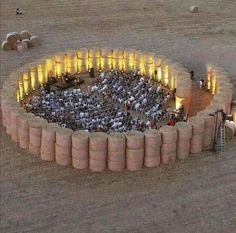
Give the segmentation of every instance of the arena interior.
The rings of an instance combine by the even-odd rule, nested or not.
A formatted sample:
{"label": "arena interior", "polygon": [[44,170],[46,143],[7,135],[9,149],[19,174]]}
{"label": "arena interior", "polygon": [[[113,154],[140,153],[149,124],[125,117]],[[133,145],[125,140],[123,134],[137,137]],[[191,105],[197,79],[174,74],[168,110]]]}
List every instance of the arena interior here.
{"label": "arena interior", "polygon": [[[229,118],[236,116],[236,57],[236,4],[234,0],[214,0],[210,2],[202,0],[164,1],[107,1],[78,1],[74,0],[58,1],[2,0],[0,4],[1,20],[0,25],[1,43],[9,32],[30,31],[40,43],[27,50],[21,46],[16,46],[15,50],[7,51],[1,50],[1,98],[8,96],[7,88],[12,89],[18,81],[15,98],[28,113],[21,114],[30,118],[29,129],[38,129],[38,124],[32,120],[35,114],[44,126],[51,124],[49,134],[52,128],[60,134],[62,145],[56,145],[56,151],[64,150],[69,135],[78,130],[83,130],[79,137],[86,137],[95,148],[90,148],[90,156],[104,155],[102,146],[110,135],[124,135],[121,140],[127,140],[131,147],[139,144],[140,138],[152,138],[151,130],[161,130],[157,137],[162,136],[162,155],[167,133],[172,136],[171,131],[165,131],[165,125],[182,127],[182,121],[198,126],[194,119],[187,121],[200,112],[206,117],[204,109],[208,109],[207,114],[214,108],[209,107],[213,102],[223,107]],[[109,160],[104,160],[108,167],[101,167],[92,160],[88,163],[76,165],[68,161],[53,158],[43,157],[49,155],[47,150],[36,156],[38,147],[31,147],[28,152],[24,148],[25,141],[19,141],[24,132],[14,139],[12,122],[14,114],[10,117],[6,112],[8,102],[1,101],[1,232],[188,232],[235,232],[236,226],[236,139],[229,127],[226,133],[226,144],[222,153],[207,148],[198,153],[199,148],[191,148],[191,156],[185,156],[178,152],[174,161],[163,158],[137,161],[132,164],[120,160],[109,167]],[[30,89],[25,81],[21,83],[20,71],[24,75],[33,73],[32,68],[52,58],[55,68],[50,70],[45,66],[46,75],[35,84],[31,74]],[[76,69],[72,68],[66,60],[63,71],[58,72],[57,65],[71,54],[73,62],[82,48],[87,48],[86,52],[85,73],[76,59]],[[148,57],[152,61],[141,69],[138,60],[125,63],[125,53]],[[99,51],[99,65],[95,68],[89,64],[89,56],[94,51]],[[145,149],[115,147],[132,157]],[[180,86],[187,87],[191,81],[191,90],[187,90],[188,95],[180,97]],[[159,66],[155,67],[159,60],[165,61],[164,68],[160,68],[163,75],[159,76]],[[227,88],[220,93],[222,98],[214,97],[221,84]],[[111,52],[112,62],[103,61],[103,54]],[[121,62],[115,59],[115,51],[122,52]],[[191,5],[197,5],[197,12],[191,12]],[[228,100],[222,106],[219,102],[223,97]],[[165,74],[166,65],[169,70],[169,81]],[[175,83],[170,81],[171,75],[176,77]],[[233,91],[231,98],[225,90]],[[211,72],[210,79],[206,70]],[[166,146],[165,151],[172,150]]]}

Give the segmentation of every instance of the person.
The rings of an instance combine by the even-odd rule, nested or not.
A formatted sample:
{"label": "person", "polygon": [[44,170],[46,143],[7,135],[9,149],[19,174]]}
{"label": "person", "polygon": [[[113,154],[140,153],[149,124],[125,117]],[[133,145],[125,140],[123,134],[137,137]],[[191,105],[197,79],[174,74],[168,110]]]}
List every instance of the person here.
{"label": "person", "polygon": [[155,70],[154,73],[154,79],[157,80],[157,70]]}
{"label": "person", "polygon": [[203,84],[203,80],[201,79],[199,82],[199,88],[202,89]]}
{"label": "person", "polygon": [[194,73],[193,69],[190,73],[191,77],[191,80],[194,80]]}
{"label": "person", "polygon": [[16,15],[23,15],[23,14],[18,7],[16,10]]}

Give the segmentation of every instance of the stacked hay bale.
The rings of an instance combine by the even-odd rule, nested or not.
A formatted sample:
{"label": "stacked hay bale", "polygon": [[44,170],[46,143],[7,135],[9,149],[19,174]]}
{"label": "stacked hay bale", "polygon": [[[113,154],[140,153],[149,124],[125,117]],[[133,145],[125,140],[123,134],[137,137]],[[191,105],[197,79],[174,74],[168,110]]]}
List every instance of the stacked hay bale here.
{"label": "stacked hay bale", "polygon": [[40,44],[40,40],[38,36],[34,35],[35,36],[31,36],[29,40],[29,48],[38,47]]}
{"label": "stacked hay bale", "polygon": [[124,53],[124,49],[122,48],[117,48],[113,49],[113,69],[118,70],[122,70],[124,69],[123,65]]}
{"label": "stacked hay bale", "polygon": [[153,129],[149,129],[144,132],[145,139],[145,143],[144,162],[144,166],[147,167],[151,168],[159,166],[160,162],[160,157],[161,139],[161,132],[157,130]]}
{"label": "stacked hay bale", "polygon": [[145,66],[144,68],[145,60],[145,54],[141,51],[135,51],[135,65],[134,65],[136,70],[138,71],[139,70],[142,75],[145,73]]}
{"label": "stacked hay bale", "polygon": [[184,122],[177,122],[175,126],[177,129],[177,159],[184,159],[189,156],[190,152],[190,148],[191,144],[190,144],[192,136],[192,126],[190,123]]}
{"label": "stacked hay bale", "polygon": [[92,171],[96,172],[100,172],[106,169],[107,161],[107,135],[106,133],[98,132],[94,132],[96,133],[91,133],[89,139],[89,166]]}
{"label": "stacked hay bale", "polygon": [[42,125],[47,123],[48,122],[44,119],[35,117],[34,119],[30,120],[29,121],[29,152],[34,155],[36,156],[40,156],[41,147],[42,129]]}
{"label": "stacked hay bale", "polygon": [[109,134],[108,139],[108,169],[112,171],[123,171],[125,168],[126,160],[125,156],[126,148],[126,141],[125,134],[121,133],[114,133],[116,132]]}
{"label": "stacked hay bale", "polygon": [[194,13],[198,13],[198,11],[199,11],[197,6],[192,5],[192,7],[191,5],[189,9],[190,11],[190,12]]}
{"label": "stacked hay bale", "polygon": [[11,139],[15,142],[19,142],[18,125],[19,125],[18,122],[18,118],[21,113],[25,113],[25,109],[24,109],[20,107],[12,107],[10,113],[10,129]]}
{"label": "stacked hay bale", "polygon": [[19,144],[22,149],[28,149],[29,147],[29,137],[30,139],[29,132],[29,120],[31,120],[35,118],[36,117],[32,114],[26,113],[20,113],[18,117],[18,130],[19,140]]}
{"label": "stacked hay bale", "polygon": [[204,111],[200,112],[196,115],[202,118],[204,120],[205,124],[203,136],[203,150],[207,150],[212,148],[213,144],[214,137],[215,121],[214,116],[209,116],[210,112]]}
{"label": "stacked hay bale", "polygon": [[177,109],[183,105],[186,113],[187,111],[188,113],[191,100],[192,80],[191,82],[190,76],[191,75],[185,72],[180,72],[177,77],[176,86],[176,107]]}
{"label": "stacked hay bale", "polygon": [[176,158],[176,152],[177,134],[177,130],[175,127],[171,126],[162,126],[160,129],[162,136],[161,155],[161,160],[162,164],[167,164],[175,162]]}
{"label": "stacked hay bale", "polygon": [[135,62],[135,50],[131,49],[126,49],[125,48],[124,53],[123,68],[125,72],[129,72],[129,71],[133,70]]}
{"label": "stacked hay bale", "polygon": [[84,48],[82,48],[76,53],[77,59],[76,58],[77,62],[76,60],[77,67],[77,72],[82,73],[84,73],[88,71],[88,49]]}
{"label": "stacked hay bale", "polygon": [[40,45],[40,41],[38,37],[36,36],[31,36],[31,33],[25,30],[24,30],[19,33],[15,32],[8,33],[6,36],[6,40],[2,42],[2,49],[6,51],[7,50],[11,50],[24,51],[28,49],[29,48],[35,47]]}
{"label": "stacked hay bale", "polygon": [[87,169],[89,165],[89,133],[83,130],[77,130],[79,131],[75,131],[72,135],[72,164],[74,168],[79,169]]}
{"label": "stacked hay bale", "polygon": [[14,102],[8,99],[4,100],[1,100],[1,108],[2,114],[3,126],[7,128],[6,129],[7,134],[10,134],[10,118],[9,118],[11,110],[11,105],[15,104],[14,103]]}
{"label": "stacked hay bale", "polygon": [[108,71],[108,70],[112,70],[113,68],[113,63],[112,59],[113,55],[113,51],[112,49],[108,47],[103,47],[105,48],[101,48],[101,70]]}
{"label": "stacked hay bale", "polygon": [[167,58],[164,56],[155,56],[154,61],[154,70],[155,70],[157,74],[154,77],[155,80],[159,82],[163,81],[162,80],[162,66],[161,66],[164,61]]}
{"label": "stacked hay bale", "polygon": [[127,143],[126,148],[126,167],[128,170],[135,171],[139,170],[143,167],[144,157],[144,135],[142,132],[138,131],[131,131],[126,133],[126,139]]}
{"label": "stacked hay bale", "polygon": [[56,131],[56,135],[55,152],[55,159],[57,164],[64,166],[71,165],[72,159],[71,151],[72,137],[73,132],[71,129],[63,128],[58,128]]}
{"label": "stacked hay bale", "polygon": [[192,117],[188,119],[188,122],[192,125],[193,129],[193,134],[191,140],[191,148],[190,150],[192,154],[196,154],[201,152],[203,147],[203,135],[205,127],[205,123],[203,119],[199,117]]}
{"label": "stacked hay bale", "polygon": [[51,123],[49,124],[47,124],[43,125],[42,129],[41,146],[41,159],[47,161],[54,161],[55,159],[55,150],[56,134],[56,130],[60,128],[57,124]]}
{"label": "stacked hay bale", "polygon": [[150,78],[154,78],[154,68],[155,54],[153,53],[147,53],[146,55],[145,62],[144,67],[145,65],[145,71],[146,71],[145,75]]}
{"label": "stacked hay bale", "polygon": [[100,61],[101,55],[101,49],[99,48],[91,48],[90,50],[89,48],[88,55],[88,69],[94,68],[95,71],[100,71],[101,67]]}

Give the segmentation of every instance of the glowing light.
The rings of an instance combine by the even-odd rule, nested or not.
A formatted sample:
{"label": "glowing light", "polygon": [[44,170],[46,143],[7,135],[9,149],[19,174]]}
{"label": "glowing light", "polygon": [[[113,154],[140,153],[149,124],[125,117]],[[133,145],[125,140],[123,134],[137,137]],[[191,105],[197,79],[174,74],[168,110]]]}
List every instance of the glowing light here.
{"label": "glowing light", "polygon": [[24,93],[25,95],[24,90],[23,79],[22,74],[19,78],[18,84],[19,90],[19,96],[20,100],[23,100],[24,98]]}
{"label": "glowing light", "polygon": [[168,85],[169,71],[169,66],[168,65],[164,65],[164,67],[163,72],[164,72],[163,76],[164,80],[162,81],[164,81],[164,85],[167,86]]}
{"label": "glowing light", "polygon": [[211,89],[211,93],[214,95],[216,91],[216,74],[213,74],[211,80],[211,85],[210,83],[211,87],[210,85]]}
{"label": "glowing light", "polygon": [[209,71],[207,74],[207,89],[210,90],[211,86],[211,74]]}
{"label": "glowing light", "polygon": [[30,91],[30,78],[28,73],[24,73],[23,76],[22,80],[23,82],[24,91],[26,95],[28,95]]}
{"label": "glowing light", "polygon": [[161,67],[157,67],[157,78],[160,83],[162,79],[162,71]]}
{"label": "glowing light", "polygon": [[20,102],[20,96],[19,89],[17,89],[16,92],[16,98],[17,102]]}
{"label": "glowing light", "polygon": [[55,76],[55,73],[54,62],[52,58],[46,58],[45,64],[46,62],[45,73],[45,78],[46,80],[44,81],[47,81],[49,76]]}
{"label": "glowing light", "polygon": [[38,80],[39,85],[42,85],[44,82],[44,71],[43,66],[44,65],[40,64],[37,66]]}
{"label": "glowing light", "polygon": [[185,99],[183,98],[181,98],[177,96],[175,98],[175,106],[176,110],[180,108],[182,105],[183,107],[183,104]]}
{"label": "glowing light", "polygon": [[36,69],[37,68],[34,67],[30,68],[30,74],[31,84],[31,88],[34,90],[36,90],[37,86],[37,80],[36,73]]}

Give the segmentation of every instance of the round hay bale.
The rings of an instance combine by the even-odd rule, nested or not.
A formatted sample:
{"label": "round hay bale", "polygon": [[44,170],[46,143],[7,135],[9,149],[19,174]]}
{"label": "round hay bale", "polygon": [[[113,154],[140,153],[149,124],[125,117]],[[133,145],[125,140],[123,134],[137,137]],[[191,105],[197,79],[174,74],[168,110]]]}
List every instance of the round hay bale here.
{"label": "round hay bale", "polygon": [[107,151],[107,135],[106,133],[98,132],[94,132],[96,133],[91,133],[89,139],[89,149],[95,151],[93,152],[98,151]]}
{"label": "round hay bale", "polygon": [[145,155],[144,160],[144,166],[148,168],[153,168],[159,166],[160,162],[160,156],[156,157],[158,156],[154,157],[146,157]]}
{"label": "round hay bale", "polygon": [[41,154],[41,159],[45,161],[54,161],[55,159],[55,143],[53,142],[49,142],[51,143],[45,144],[42,143],[41,147],[41,151],[40,156]]}
{"label": "round hay bale", "polygon": [[30,47],[36,47],[40,45],[40,40],[38,36],[32,36],[31,38],[30,36],[30,40],[29,43]]}
{"label": "round hay bale", "polygon": [[177,139],[177,129],[175,127],[171,126],[162,126],[160,129],[160,130],[162,134],[162,143],[171,144],[175,143]]}
{"label": "round hay bale", "polygon": [[37,136],[39,135],[34,135],[30,134],[29,138],[29,142],[33,145],[35,146],[39,146],[40,148],[41,144],[41,135]]}
{"label": "round hay bale", "polygon": [[55,142],[56,140],[56,130],[61,127],[60,126],[54,123],[49,123],[51,124],[46,124],[42,126],[42,141],[49,142]]}
{"label": "round hay bale", "polygon": [[178,140],[181,139],[190,139],[192,136],[192,125],[190,123],[184,122],[177,122],[175,126],[177,128],[178,136]]}
{"label": "round hay bale", "polygon": [[72,160],[88,160],[89,158],[89,153],[88,149],[84,149],[82,150],[72,147]]}
{"label": "round hay bale", "polygon": [[144,155],[144,148],[136,149],[131,149],[127,148],[126,151],[126,160],[143,161]]}
{"label": "round hay bale", "polygon": [[30,32],[29,32],[25,30],[21,31],[20,34],[21,40],[28,39],[32,38],[31,37],[31,36]]}
{"label": "round hay bale", "polygon": [[96,172],[101,172],[105,170],[106,168],[106,161],[104,160],[98,160],[90,159],[89,162],[89,167],[91,171]]}
{"label": "round hay bale", "polygon": [[197,6],[192,5],[192,7],[191,5],[189,9],[191,13],[198,13],[199,10]]}
{"label": "round hay bale", "polygon": [[20,43],[17,43],[17,51],[22,52],[27,50],[28,48],[26,44],[22,42],[18,42]]}
{"label": "round hay bale", "polygon": [[184,147],[186,148],[180,147],[181,148],[177,147],[177,151],[176,155],[177,159],[182,160],[188,157],[190,153],[190,146],[188,147]]}
{"label": "round hay bale", "polygon": [[108,149],[108,159],[111,161],[118,162],[122,162],[126,160],[125,155],[126,151],[125,153],[125,149],[124,151],[117,150],[119,151],[109,151]]}
{"label": "round hay bale", "polygon": [[89,160],[87,159],[76,159],[72,158],[72,166],[77,169],[81,170],[86,169],[89,167]]}
{"label": "round hay bale", "polygon": [[58,128],[56,131],[56,143],[61,146],[70,147],[71,147],[72,142],[72,138],[73,130],[65,128]]}
{"label": "round hay bale", "polygon": [[161,163],[164,164],[170,164],[175,162],[176,160],[176,152],[172,152],[168,154],[161,154]]}
{"label": "round hay bale", "polygon": [[107,156],[107,151],[105,150],[94,150],[90,149],[89,152],[89,157],[90,159],[99,160],[106,160]]}
{"label": "round hay bale", "polygon": [[40,121],[37,121],[36,119],[34,120],[30,120],[29,123],[29,127],[30,137],[31,135],[34,136],[40,136],[41,138],[42,130],[42,125]]}
{"label": "round hay bale", "polygon": [[1,46],[4,51],[8,51],[13,49],[13,48],[11,43],[7,41],[3,41],[1,45]]}
{"label": "round hay bale", "polygon": [[193,135],[202,134],[203,134],[205,127],[205,123],[203,119],[199,117],[190,117],[188,120],[188,122],[192,125],[193,129]]}
{"label": "round hay bale", "polygon": [[201,112],[200,112],[196,115],[202,118],[205,122],[205,129],[210,128],[214,128],[214,120],[215,122],[214,116],[210,116],[208,112],[203,111]]}
{"label": "round hay bale", "polygon": [[120,151],[125,154],[126,143],[126,139],[125,134],[121,133],[118,133],[114,132],[108,135],[108,151],[109,153],[114,152]]}
{"label": "round hay bale", "polygon": [[17,39],[17,41],[20,41],[21,39],[20,33],[16,32],[12,32],[16,35]]}
{"label": "round hay bale", "polygon": [[89,143],[89,139],[90,133],[83,130],[77,130],[79,131],[75,131],[72,135],[72,146],[77,149],[83,150],[84,149],[88,150]]}
{"label": "round hay bale", "polygon": [[163,143],[161,147],[161,154],[168,154],[176,151],[177,146],[176,143],[171,143],[173,144],[169,143],[170,144]]}
{"label": "round hay bale", "polygon": [[21,149],[28,149],[29,147],[29,139],[21,137],[19,137],[19,144]]}
{"label": "round hay bale", "polygon": [[36,156],[40,156],[40,146],[34,145],[30,143],[29,142],[28,148],[30,153]]}
{"label": "round hay bale", "polygon": [[17,35],[13,32],[9,33],[6,35],[6,40],[11,44],[13,44],[17,42]]}
{"label": "round hay bale", "polygon": [[145,157],[160,157],[160,152],[161,154],[160,149],[161,151],[161,145],[156,145],[156,147],[151,147],[145,148]]}
{"label": "round hay bale", "polygon": [[147,129],[149,130],[145,130],[144,134],[145,138],[145,150],[149,148],[153,147],[155,148],[161,144],[161,132],[159,130],[151,129]]}
{"label": "round hay bale", "polygon": [[143,165],[143,161],[141,160],[127,160],[126,163],[126,168],[131,171],[137,171],[142,169]]}
{"label": "round hay bale", "polygon": [[64,146],[58,145],[56,142],[55,145],[55,157],[56,163],[60,165],[65,166],[71,165],[72,160],[71,155],[71,147],[69,146]]}
{"label": "round hay bale", "polygon": [[22,40],[22,43],[26,45],[25,46],[27,47],[27,50],[30,46],[30,40],[29,39],[26,39]]}
{"label": "round hay bale", "polygon": [[202,144],[191,144],[191,146],[190,150],[191,154],[197,154],[201,152],[202,150]]}
{"label": "round hay bale", "polygon": [[133,131],[135,130],[131,131],[126,133],[127,147],[129,149],[140,149],[144,147],[144,135],[143,133],[139,131]]}
{"label": "round hay bale", "polygon": [[203,142],[203,134],[196,134],[198,135],[193,135],[193,137],[191,139],[191,144],[202,144]]}
{"label": "round hay bale", "polygon": [[108,159],[108,169],[112,171],[123,171],[125,168],[125,161],[112,161]]}

